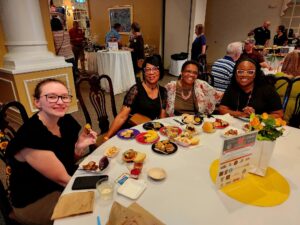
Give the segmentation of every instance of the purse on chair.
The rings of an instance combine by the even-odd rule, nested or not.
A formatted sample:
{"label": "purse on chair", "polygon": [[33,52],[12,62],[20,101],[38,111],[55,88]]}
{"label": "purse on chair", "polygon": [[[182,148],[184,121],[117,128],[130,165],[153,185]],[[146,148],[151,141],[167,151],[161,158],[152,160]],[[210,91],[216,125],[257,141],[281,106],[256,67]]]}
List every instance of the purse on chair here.
{"label": "purse on chair", "polygon": [[138,113],[136,113],[132,115],[128,122],[130,125],[134,126],[144,123],[151,121],[152,120],[148,117]]}

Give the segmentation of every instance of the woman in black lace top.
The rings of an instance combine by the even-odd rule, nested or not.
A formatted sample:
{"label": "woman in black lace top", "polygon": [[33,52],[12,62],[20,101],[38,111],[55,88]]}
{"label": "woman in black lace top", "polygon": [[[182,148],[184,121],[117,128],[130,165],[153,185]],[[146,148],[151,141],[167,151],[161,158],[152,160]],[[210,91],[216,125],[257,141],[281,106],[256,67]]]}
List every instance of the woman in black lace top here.
{"label": "woman in black lace top", "polygon": [[165,113],[167,93],[165,88],[158,85],[158,81],[163,78],[163,67],[160,55],[155,55],[145,59],[142,69],[143,69],[143,82],[139,82],[130,88],[124,99],[123,105],[119,113],[113,122],[107,134],[103,139],[108,139],[112,136],[122,127],[129,127],[127,122],[131,115],[138,113],[148,117],[151,119],[162,118],[166,117],[166,111]]}

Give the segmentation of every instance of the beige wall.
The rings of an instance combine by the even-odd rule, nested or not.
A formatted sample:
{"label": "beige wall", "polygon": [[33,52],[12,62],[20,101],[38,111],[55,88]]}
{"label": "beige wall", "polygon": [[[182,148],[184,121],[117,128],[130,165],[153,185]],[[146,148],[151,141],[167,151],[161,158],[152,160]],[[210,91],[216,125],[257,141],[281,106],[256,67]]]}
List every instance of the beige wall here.
{"label": "beige wall", "polygon": [[[91,35],[98,35],[98,41],[100,44],[104,44],[104,39],[105,35],[109,30],[109,18],[107,9],[116,6],[130,5],[133,6],[133,21],[138,22],[141,26],[141,31],[143,34],[145,44],[155,45],[158,52],[160,45],[160,41],[162,22],[162,0],[89,0],[89,7],[91,18]],[[128,35],[122,35],[122,43],[125,44],[128,42]]]}
{"label": "beige wall", "polygon": [[0,102],[7,102],[15,100],[20,101],[24,106],[29,116],[33,115],[34,111],[32,110],[38,110],[34,107],[33,100],[33,95],[34,89],[36,85],[41,79],[50,78],[54,78],[59,79],[65,82],[71,93],[74,97],[70,106],[68,112],[73,112],[78,110],[75,90],[72,71],[72,67],[63,68],[48,70],[25,73],[16,75],[8,74],[0,71]]}
{"label": "beige wall", "polygon": [[190,4],[190,0],[166,0],[165,28],[165,35],[164,66],[167,70],[170,64],[171,55],[177,53],[184,52],[188,52],[188,42],[189,22]]}
{"label": "beige wall", "polygon": [[[276,26],[281,23],[280,12],[282,4],[282,0],[270,0],[266,1],[258,0],[245,1],[233,0],[228,0],[224,1],[218,0],[207,0],[206,23],[205,32],[207,39],[208,47],[208,62],[214,62],[215,60],[224,56],[227,44],[234,41],[244,40],[250,30],[258,26],[262,25],[263,21],[267,19],[271,21],[271,39],[275,34]],[[269,8],[269,5],[276,6],[275,8]]]}

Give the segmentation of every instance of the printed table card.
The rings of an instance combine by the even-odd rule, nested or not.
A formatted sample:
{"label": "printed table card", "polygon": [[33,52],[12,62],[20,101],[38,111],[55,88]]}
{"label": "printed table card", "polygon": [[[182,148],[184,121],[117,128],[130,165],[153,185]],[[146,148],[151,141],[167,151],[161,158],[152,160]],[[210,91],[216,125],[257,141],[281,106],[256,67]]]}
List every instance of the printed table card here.
{"label": "printed table card", "polygon": [[229,184],[239,180],[243,179],[247,173],[249,169],[250,164],[249,164],[252,153],[252,147],[254,146],[256,139],[257,131],[254,131],[231,138],[225,139],[224,142],[223,149],[221,154],[219,168],[217,176],[216,183],[217,188],[221,188]]}

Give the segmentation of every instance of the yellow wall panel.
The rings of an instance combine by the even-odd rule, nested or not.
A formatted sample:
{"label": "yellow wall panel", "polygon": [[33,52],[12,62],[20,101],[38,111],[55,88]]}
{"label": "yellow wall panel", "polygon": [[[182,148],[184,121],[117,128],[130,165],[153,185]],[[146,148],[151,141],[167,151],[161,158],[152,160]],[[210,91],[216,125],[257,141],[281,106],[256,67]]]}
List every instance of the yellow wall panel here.
{"label": "yellow wall panel", "polygon": [[[109,30],[109,20],[108,9],[117,6],[127,6],[129,5],[133,7],[133,20],[139,23],[141,27],[141,31],[143,35],[145,44],[155,45],[158,53],[159,50],[162,25],[162,0],[100,0],[89,0],[89,7],[91,19],[91,35],[98,35],[98,41],[101,45],[105,43],[105,35]],[[123,45],[128,44],[128,35],[122,35],[122,41]]]}
{"label": "yellow wall panel", "polygon": [[[3,81],[1,82],[1,79],[5,78],[5,79],[13,81],[14,86],[16,94],[16,98],[12,98],[13,95],[11,86],[6,85],[5,90],[1,91],[0,98],[0,102],[5,102],[13,100],[17,100],[21,102],[25,107],[27,112],[30,116],[34,114],[37,110],[34,105],[33,99],[33,95],[34,89],[36,85],[40,80],[48,78],[54,78],[59,79],[65,82],[70,92],[70,94],[74,96],[72,101],[70,105],[69,112],[73,112],[78,110],[77,103],[75,88],[73,78],[72,71],[72,67],[49,70],[27,73],[14,75],[10,74],[0,73],[0,87],[2,82],[3,87]],[[7,97],[10,96],[10,98]]]}

